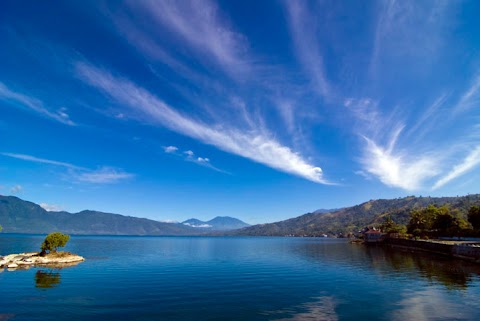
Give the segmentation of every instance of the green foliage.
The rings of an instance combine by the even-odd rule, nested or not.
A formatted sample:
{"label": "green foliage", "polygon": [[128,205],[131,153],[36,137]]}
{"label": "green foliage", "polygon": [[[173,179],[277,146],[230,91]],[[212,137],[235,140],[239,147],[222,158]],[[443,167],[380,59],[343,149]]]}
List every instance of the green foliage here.
{"label": "green foliage", "polygon": [[42,253],[46,253],[46,251],[52,252],[56,252],[58,247],[64,247],[68,241],[70,237],[71,236],[58,232],[53,232],[55,233],[50,233],[45,239],[41,246]]}
{"label": "green foliage", "polygon": [[[411,211],[410,216],[410,221],[407,226],[408,232],[413,234],[416,236],[424,236],[429,233],[433,232],[438,227],[436,226],[442,224],[443,220],[448,221],[447,216],[450,216],[449,209],[446,205],[439,207],[432,205],[428,205],[428,207],[420,209],[415,209]],[[439,221],[436,220],[439,219]]]}
{"label": "green foliage", "polygon": [[412,210],[410,214],[410,221],[408,224],[408,232],[413,234],[415,236],[427,237],[446,236],[459,236],[465,234],[469,229],[469,225],[462,217],[461,211],[457,208],[457,209],[452,210],[446,205],[439,207],[432,205],[425,208]]}
{"label": "green foliage", "polygon": [[471,224],[473,226],[474,230],[480,230],[480,206],[471,206],[468,212],[468,220]]}
{"label": "green foliage", "polygon": [[3,228],[0,224],[0,233],[3,229]]}
{"label": "green foliage", "polygon": [[400,234],[404,234],[408,231],[405,225],[395,223],[390,216],[387,216],[384,221],[380,226],[381,231],[388,234],[396,234],[396,233]]}

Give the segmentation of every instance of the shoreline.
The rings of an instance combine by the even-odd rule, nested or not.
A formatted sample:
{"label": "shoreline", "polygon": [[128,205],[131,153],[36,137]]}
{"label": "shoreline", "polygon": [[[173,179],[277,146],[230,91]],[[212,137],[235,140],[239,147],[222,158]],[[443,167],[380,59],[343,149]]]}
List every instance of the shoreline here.
{"label": "shoreline", "polygon": [[[392,248],[405,249],[415,251],[420,251],[465,260],[476,263],[480,263],[480,243],[477,242],[473,243],[454,243],[456,242],[447,243],[441,240],[417,240],[394,238],[388,238],[382,243]],[[382,244],[381,242],[376,244]]]}

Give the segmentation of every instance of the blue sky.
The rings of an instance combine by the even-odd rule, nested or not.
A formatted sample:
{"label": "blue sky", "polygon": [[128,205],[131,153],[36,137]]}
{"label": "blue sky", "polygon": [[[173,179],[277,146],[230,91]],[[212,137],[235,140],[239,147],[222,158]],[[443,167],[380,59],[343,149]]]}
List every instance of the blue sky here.
{"label": "blue sky", "polygon": [[52,3],[3,1],[0,16],[0,194],[16,196],[39,203],[47,209],[75,211],[93,209],[161,220],[209,219],[220,214],[234,216],[254,224],[290,218],[320,208],[334,208],[358,204],[370,199],[402,197],[408,195],[454,196],[480,192],[480,3],[473,1],[202,1],[64,1]]}

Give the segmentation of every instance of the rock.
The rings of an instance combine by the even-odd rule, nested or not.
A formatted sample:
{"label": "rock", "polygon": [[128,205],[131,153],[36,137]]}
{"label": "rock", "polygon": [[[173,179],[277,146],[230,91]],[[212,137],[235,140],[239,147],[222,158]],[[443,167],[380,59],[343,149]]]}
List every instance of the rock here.
{"label": "rock", "polygon": [[12,264],[8,264],[7,267],[7,268],[11,269],[9,268],[16,268],[19,266],[15,263],[10,263]]}
{"label": "rock", "polygon": [[9,268],[15,268],[19,266],[26,267],[33,265],[56,265],[54,266],[70,265],[73,263],[77,263],[81,262],[85,260],[83,257],[66,252],[52,253],[45,256],[39,256],[39,253],[33,252],[30,253],[12,254],[4,257],[0,262],[0,267],[5,266]]}

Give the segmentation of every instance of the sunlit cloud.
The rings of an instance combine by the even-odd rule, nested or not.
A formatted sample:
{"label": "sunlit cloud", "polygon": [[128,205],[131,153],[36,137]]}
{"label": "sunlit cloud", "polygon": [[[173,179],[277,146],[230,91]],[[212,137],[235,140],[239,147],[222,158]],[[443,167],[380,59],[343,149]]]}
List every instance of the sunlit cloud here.
{"label": "sunlit cloud", "polygon": [[391,187],[398,187],[410,191],[419,189],[423,187],[423,183],[428,179],[438,175],[437,165],[434,157],[423,157],[403,155],[400,153],[395,153],[392,145],[385,147],[380,146],[372,140],[365,137],[367,143],[362,162],[366,171],[375,176],[384,184]]}
{"label": "sunlit cloud", "polygon": [[140,112],[140,118],[144,121],[153,122],[181,134],[198,140],[204,143],[212,145],[222,150],[254,161],[283,172],[296,175],[317,183],[328,183],[323,177],[321,169],[304,160],[302,156],[275,140],[259,132],[245,132],[237,128],[222,126],[213,126],[183,115],[148,91],[123,78],[117,77],[106,71],[83,62],[78,62],[75,66],[78,77],[88,84],[106,94],[135,113]]}

